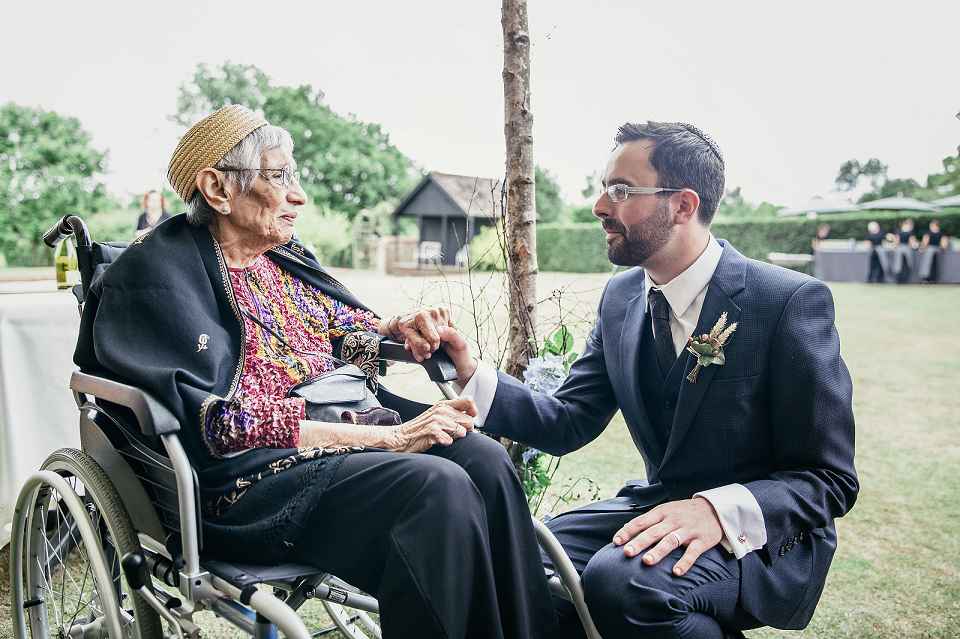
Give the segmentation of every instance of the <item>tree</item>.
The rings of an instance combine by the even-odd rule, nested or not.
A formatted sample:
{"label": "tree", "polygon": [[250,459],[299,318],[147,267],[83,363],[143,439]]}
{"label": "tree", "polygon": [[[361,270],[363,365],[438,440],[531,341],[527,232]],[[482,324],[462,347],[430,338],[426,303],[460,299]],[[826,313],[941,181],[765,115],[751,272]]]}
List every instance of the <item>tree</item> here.
{"label": "tree", "polygon": [[191,81],[181,85],[177,113],[169,118],[182,126],[187,127],[222,107],[231,104],[240,104],[262,113],[262,106],[271,90],[269,77],[253,65],[232,64],[228,62],[218,67],[216,71],[210,71],[206,64],[200,63]]}
{"label": "tree", "polygon": [[871,192],[866,193],[859,198],[859,203],[863,203],[879,199],[898,196],[915,197],[922,188],[918,182],[911,178],[898,178],[894,179],[888,179],[883,185]]}
{"label": "tree", "polygon": [[867,178],[875,190],[886,177],[888,167],[876,158],[872,158],[862,165],[857,159],[845,161],[839,169],[835,182],[840,191],[851,191],[857,187],[861,178]]}
{"label": "tree", "polygon": [[744,199],[741,193],[741,186],[732,190],[728,190],[718,207],[716,217],[720,219],[771,219],[780,208],[765,201],[755,207]]}
{"label": "tree", "polygon": [[506,161],[506,199],[508,251],[507,260],[510,316],[508,332],[509,353],[505,368],[506,373],[521,380],[530,357],[537,353],[534,346],[536,318],[536,277],[539,272],[536,253],[536,229],[535,172],[533,158],[533,117],[530,105],[530,41],[528,27],[526,0],[502,0],[502,26],[504,42],[504,68],[502,74],[504,84]]}
{"label": "tree", "polygon": [[[921,185],[918,181],[912,178],[886,178],[886,167],[882,165],[876,160],[870,160],[880,167],[880,171],[886,180],[880,185],[873,181],[873,190],[863,194],[859,199],[860,204],[888,197],[904,196],[926,201],[956,194],[960,194],[960,147],[958,147],[958,155],[944,158],[942,162],[945,171],[941,173],[927,175],[926,186]],[[849,163],[841,167],[842,174]]]}
{"label": "tree", "polygon": [[42,234],[65,214],[72,213],[82,217],[94,212],[106,202],[105,190],[100,180],[100,172],[105,169],[106,155],[91,148],[89,136],[76,118],[63,117],[54,112],[9,103],[0,108],[0,250],[10,264],[38,266],[52,264],[52,254],[42,245]]}
{"label": "tree", "polygon": [[934,189],[938,197],[943,197],[960,194],[960,145],[957,148],[957,155],[948,157],[943,159],[944,172],[939,174],[933,174],[928,176],[927,183],[928,188]]}
{"label": "tree", "polygon": [[559,223],[567,221],[569,208],[562,200],[560,194],[560,188],[555,178],[549,171],[535,166],[535,208],[541,223]]}
{"label": "tree", "polygon": [[215,72],[210,72],[205,65],[199,65],[191,84],[182,85],[175,121],[186,125],[227,104],[237,103],[262,113],[267,120],[290,131],[296,142],[294,155],[298,162],[303,189],[318,207],[347,213],[352,219],[360,209],[371,209],[384,200],[398,200],[414,187],[419,176],[411,160],[394,147],[378,125],[339,116],[323,103],[324,93],[306,84],[297,88],[272,86],[268,77],[255,67],[225,63]]}

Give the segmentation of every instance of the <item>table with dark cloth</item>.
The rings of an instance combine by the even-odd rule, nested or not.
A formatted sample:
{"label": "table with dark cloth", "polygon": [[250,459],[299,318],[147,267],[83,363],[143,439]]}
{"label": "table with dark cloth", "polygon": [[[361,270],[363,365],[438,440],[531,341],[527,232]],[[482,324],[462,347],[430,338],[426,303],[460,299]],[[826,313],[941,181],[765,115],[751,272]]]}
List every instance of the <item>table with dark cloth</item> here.
{"label": "table with dark cloth", "polygon": [[[818,250],[814,251],[813,275],[823,281],[839,281],[866,282],[869,274],[871,249],[864,249],[859,247],[853,250]],[[947,250],[940,253],[939,259],[937,283],[946,284],[960,284],[960,251]],[[896,283],[896,276],[890,267],[899,254],[897,250],[880,249],[884,268],[885,282]],[[920,284],[921,280],[918,273],[921,255],[918,250],[912,249],[913,257],[911,272],[907,283]]]}

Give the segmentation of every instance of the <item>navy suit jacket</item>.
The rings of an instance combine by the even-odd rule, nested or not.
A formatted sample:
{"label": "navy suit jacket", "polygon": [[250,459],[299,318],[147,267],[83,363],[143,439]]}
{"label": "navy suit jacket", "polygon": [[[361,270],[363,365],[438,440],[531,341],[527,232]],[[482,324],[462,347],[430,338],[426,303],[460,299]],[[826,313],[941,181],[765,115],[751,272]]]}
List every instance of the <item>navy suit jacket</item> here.
{"label": "navy suit jacket", "polygon": [[[847,513],[856,499],[858,483],[854,466],[854,426],[851,377],[841,358],[831,293],[822,282],[789,270],[745,258],[723,240],[723,253],[707,290],[696,334],[709,332],[724,311],[738,326],[724,349],[726,364],[702,367],[695,383],[683,380],[671,432],[665,448],[655,434],[639,393],[640,340],[644,330],[646,294],[643,268],[636,268],[611,278],[601,298],[597,319],[582,356],[572,365],[568,378],[552,397],[533,392],[503,373],[484,428],[558,456],[577,449],[599,436],[619,408],[645,464],[647,481],[629,481],[616,498],[602,503],[604,508],[647,506],[692,497],[696,492],[733,483],[743,484],[755,497],[763,514],[768,539],[764,547],[742,557],[741,603],[746,611],[765,624],[781,628],[802,628],[809,622],[821,593],[836,545],[834,519]],[[684,350],[685,373],[693,369],[696,358]]]}

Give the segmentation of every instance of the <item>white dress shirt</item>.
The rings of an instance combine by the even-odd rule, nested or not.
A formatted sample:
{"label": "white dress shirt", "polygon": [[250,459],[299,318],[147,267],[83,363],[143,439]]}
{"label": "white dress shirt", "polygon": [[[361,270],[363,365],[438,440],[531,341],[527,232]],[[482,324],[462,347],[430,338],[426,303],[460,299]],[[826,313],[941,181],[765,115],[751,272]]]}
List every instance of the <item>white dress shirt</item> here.
{"label": "white dress shirt", "polygon": [[[656,288],[662,292],[670,307],[670,324],[675,350],[678,356],[683,352],[690,337],[696,329],[708,287],[724,250],[711,234],[706,248],[697,260],[681,274],[664,285],[656,285],[646,273],[646,289]],[[731,484],[695,493],[710,502],[717,514],[724,534],[720,544],[739,559],[749,552],[761,548],[766,542],[766,533],[762,511],[752,493],[741,484]],[[481,360],[472,378],[460,391],[473,397],[478,409],[476,425],[481,428],[491,407],[497,387],[497,371]]]}

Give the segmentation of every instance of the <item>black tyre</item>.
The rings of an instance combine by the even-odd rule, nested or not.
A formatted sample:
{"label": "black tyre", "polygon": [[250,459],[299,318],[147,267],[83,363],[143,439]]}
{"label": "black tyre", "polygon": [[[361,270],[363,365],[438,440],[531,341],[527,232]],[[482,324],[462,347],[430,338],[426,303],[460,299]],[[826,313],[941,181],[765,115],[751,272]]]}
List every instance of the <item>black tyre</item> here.
{"label": "black tyre", "polygon": [[[130,590],[120,568],[120,559],[127,553],[141,549],[135,530],[115,488],[99,465],[85,453],[72,449],[61,449],[50,455],[41,468],[59,474],[81,499],[86,513],[71,512],[57,488],[43,481],[35,487],[32,499],[24,506],[22,547],[10,551],[23,553],[23,569],[20,575],[11,575],[14,588],[23,588],[23,610],[13,610],[15,628],[19,626],[17,617],[25,618],[28,635],[32,639],[109,636],[107,621],[118,617],[125,636],[135,639],[158,639],[163,634],[159,616],[138,594]],[[111,578],[109,583],[101,583],[95,576],[92,562],[99,556],[105,560]],[[95,539],[84,538],[76,522],[76,517],[87,517],[93,525]],[[105,588],[115,593],[119,608],[105,604]]]}

